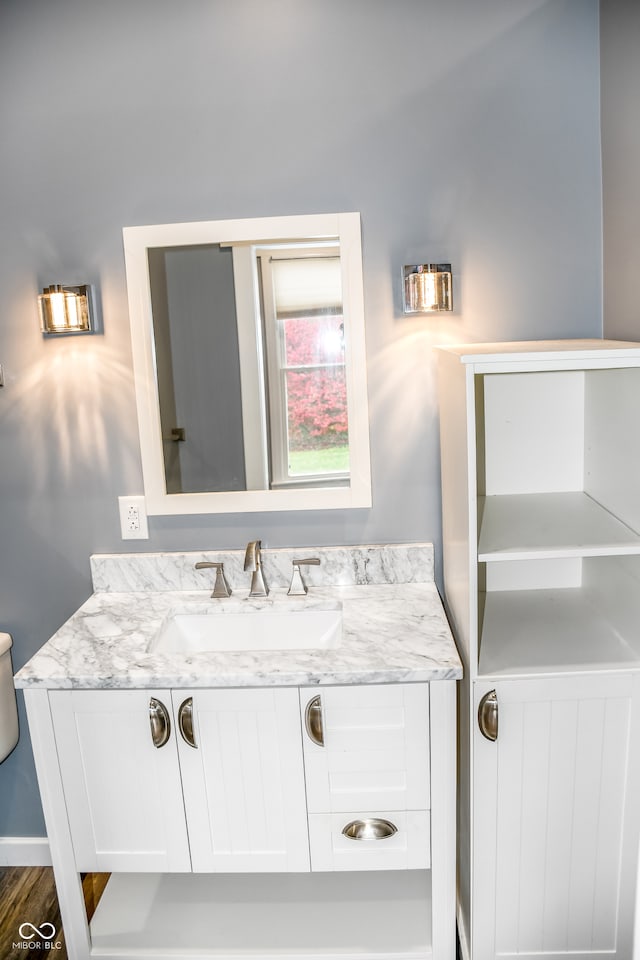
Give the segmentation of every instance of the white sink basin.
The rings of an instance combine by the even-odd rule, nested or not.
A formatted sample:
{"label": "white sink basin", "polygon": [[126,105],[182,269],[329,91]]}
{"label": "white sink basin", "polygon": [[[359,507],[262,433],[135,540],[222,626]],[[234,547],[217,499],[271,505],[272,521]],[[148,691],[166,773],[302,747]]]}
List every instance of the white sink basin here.
{"label": "white sink basin", "polygon": [[195,613],[175,614],[168,619],[150,645],[150,652],[172,652],[193,653],[219,651],[233,652],[279,650],[325,650],[337,648],[341,640],[342,613],[340,609],[323,610],[277,611],[270,609],[252,609],[245,612]]}

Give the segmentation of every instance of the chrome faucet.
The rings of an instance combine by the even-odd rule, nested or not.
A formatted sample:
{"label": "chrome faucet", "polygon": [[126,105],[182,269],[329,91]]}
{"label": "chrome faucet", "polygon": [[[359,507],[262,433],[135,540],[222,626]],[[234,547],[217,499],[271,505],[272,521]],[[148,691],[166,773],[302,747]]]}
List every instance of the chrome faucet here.
{"label": "chrome faucet", "polygon": [[261,555],[261,541],[257,540],[248,543],[245,554],[244,571],[252,570],[251,584],[249,593],[249,597],[266,597],[269,591],[265,583],[262,570]]}

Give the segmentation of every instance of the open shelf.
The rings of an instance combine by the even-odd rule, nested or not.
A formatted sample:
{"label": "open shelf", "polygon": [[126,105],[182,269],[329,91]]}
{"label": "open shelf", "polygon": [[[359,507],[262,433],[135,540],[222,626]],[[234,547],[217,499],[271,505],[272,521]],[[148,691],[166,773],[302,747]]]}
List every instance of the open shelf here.
{"label": "open shelf", "polygon": [[188,956],[214,958],[306,958],[357,958],[361,960],[428,960],[431,956],[431,875],[429,871],[382,871],[378,872],[303,874],[112,874],[91,923],[92,956],[104,958],[167,958]]}
{"label": "open shelf", "polygon": [[556,589],[496,591],[485,595],[478,673],[482,676],[513,676],[555,673],[572,673],[597,669],[627,669],[640,667],[640,641],[632,625],[640,622],[640,604],[636,594],[628,594],[620,608],[612,611],[612,606],[603,601],[603,591],[594,586]]}
{"label": "open shelf", "polygon": [[500,495],[477,498],[480,523],[478,558],[481,562],[497,562],[505,560],[521,560],[550,557],[569,557],[640,553],[640,536],[584,492],[548,493]]}

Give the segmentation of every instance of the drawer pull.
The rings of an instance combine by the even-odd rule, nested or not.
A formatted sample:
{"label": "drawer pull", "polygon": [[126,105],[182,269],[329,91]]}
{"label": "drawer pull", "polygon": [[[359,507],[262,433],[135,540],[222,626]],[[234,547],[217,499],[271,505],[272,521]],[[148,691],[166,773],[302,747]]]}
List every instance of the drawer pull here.
{"label": "drawer pull", "polygon": [[391,822],[385,819],[377,818],[370,818],[362,820],[354,820],[347,824],[342,830],[342,834],[349,839],[356,840],[382,840],[392,837],[397,831],[396,826]]}
{"label": "drawer pull", "polygon": [[305,712],[305,727],[308,735],[312,742],[319,746],[324,746],[324,738],[321,695],[317,695],[308,702]]}
{"label": "drawer pull", "polygon": [[483,696],[480,702],[478,710],[478,722],[480,731],[485,738],[493,742],[497,741],[498,733],[498,701],[496,691],[492,690]]}
{"label": "drawer pull", "polygon": [[171,729],[169,714],[164,704],[160,701],[152,697],[149,702],[149,718],[153,745],[158,749],[164,746],[169,740]]}
{"label": "drawer pull", "polygon": [[195,741],[193,722],[193,700],[190,696],[181,704],[178,714],[179,727],[182,738],[187,744],[193,748],[197,749],[197,745]]}

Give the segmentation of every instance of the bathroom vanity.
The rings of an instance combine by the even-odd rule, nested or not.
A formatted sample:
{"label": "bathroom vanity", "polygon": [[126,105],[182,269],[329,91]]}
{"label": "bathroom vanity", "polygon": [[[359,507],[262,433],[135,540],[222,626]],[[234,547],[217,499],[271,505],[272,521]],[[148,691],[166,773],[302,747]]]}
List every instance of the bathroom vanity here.
{"label": "bathroom vanity", "polygon": [[[17,675],[16,686],[23,686],[69,955],[73,960],[157,957],[379,958],[455,960],[455,703],[461,666],[433,580],[432,545],[320,549],[320,565],[303,572],[310,591],[303,597],[286,596],[294,552],[280,549],[262,554],[269,597],[249,600],[239,551],[211,554],[134,555],[92,558],[95,593]],[[83,872],[106,872],[111,876],[91,923],[87,923],[79,877]],[[222,561],[233,595],[223,600],[209,598],[211,571],[195,571],[196,561]],[[268,630],[279,618],[298,627],[274,639]]]}

